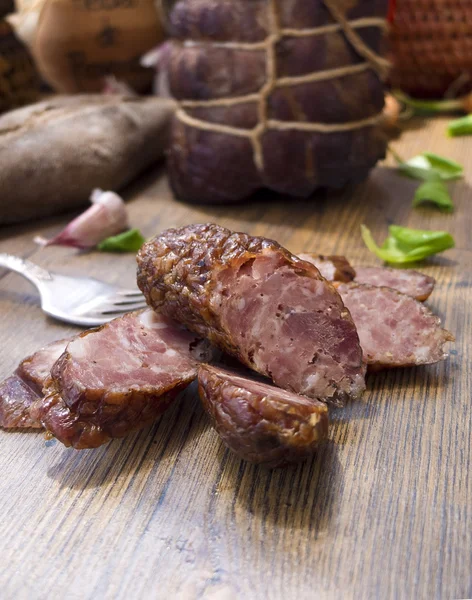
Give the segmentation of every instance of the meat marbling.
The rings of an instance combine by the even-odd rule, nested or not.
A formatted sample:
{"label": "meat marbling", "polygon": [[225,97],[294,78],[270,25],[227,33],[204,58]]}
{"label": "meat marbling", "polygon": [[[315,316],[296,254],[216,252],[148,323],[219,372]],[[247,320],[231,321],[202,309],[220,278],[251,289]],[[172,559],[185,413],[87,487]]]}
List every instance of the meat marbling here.
{"label": "meat marbling", "polygon": [[380,287],[389,287],[405,294],[413,297],[420,301],[425,301],[431,294],[436,283],[434,278],[418,271],[410,269],[402,269],[378,266],[357,267],[353,268],[344,256],[325,256],[314,253],[303,253],[297,255],[303,260],[310,262],[315,265],[323,276],[329,281],[337,281],[347,283],[353,280],[361,284],[368,284]]}
{"label": "meat marbling", "polygon": [[214,427],[226,445],[243,459],[269,467],[278,467],[305,459],[313,454],[321,442],[327,438],[328,430],[328,406],[321,402],[291,393],[273,386],[224,369],[202,364],[198,373],[199,392],[202,403],[211,420]]}
{"label": "meat marbling", "polygon": [[442,328],[440,319],[435,315],[422,303],[407,295],[387,287],[377,287],[366,284],[348,283],[338,285],[338,290],[345,304],[350,311],[358,331],[365,359],[370,370],[431,364],[445,359],[447,355],[444,350],[445,343],[454,340],[454,335]]}
{"label": "meat marbling", "polygon": [[376,286],[386,286],[413,297],[420,301],[425,301],[431,294],[436,283],[434,278],[415,270],[407,269],[399,269],[384,267],[373,267],[356,267],[356,274],[355,281],[362,284],[368,284]]}
{"label": "meat marbling", "polygon": [[349,262],[344,256],[332,255],[327,256],[314,253],[303,253],[298,255],[299,258],[315,265],[323,277],[329,281],[351,282],[355,278],[356,272]]}
{"label": "meat marbling", "polygon": [[123,437],[135,428],[142,427],[152,422],[166,410],[178,393],[196,377],[199,360],[208,358],[209,347],[187,330],[150,310],[124,315],[99,328],[82,333],[69,343],[66,350],[52,368],[51,375],[45,386],[45,397],[34,405],[31,412],[44,426],[52,434],[64,444],[78,449],[98,447],[112,438]]}
{"label": "meat marbling", "polygon": [[0,384],[0,426],[7,428],[41,428],[41,423],[32,417],[30,413],[30,408],[33,403],[41,398],[43,386],[53,365],[63,352],[69,340],[60,340],[51,343],[25,359],[21,362],[14,374]]}
{"label": "meat marbling", "polygon": [[349,397],[358,397],[365,388],[362,353],[356,328],[338,293],[320,274],[314,266],[297,258],[274,241],[233,232],[212,223],[168,230],[143,246],[138,255],[138,284],[151,307],[185,325],[200,336],[204,336],[260,374],[271,377],[278,386],[294,392],[340,404]]}

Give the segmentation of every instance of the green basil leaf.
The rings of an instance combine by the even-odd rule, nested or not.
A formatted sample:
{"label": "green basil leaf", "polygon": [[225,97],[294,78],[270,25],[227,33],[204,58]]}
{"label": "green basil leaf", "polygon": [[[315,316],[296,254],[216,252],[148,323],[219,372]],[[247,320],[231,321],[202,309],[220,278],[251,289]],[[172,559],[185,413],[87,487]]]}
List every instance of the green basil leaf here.
{"label": "green basil leaf", "polygon": [[361,232],[364,242],[371,252],[377,255],[383,261],[394,264],[405,264],[418,261],[453,247],[455,244],[454,240],[450,234],[444,231],[439,231],[419,230],[393,225],[389,227],[389,235],[380,248],[375,242],[370,231],[365,225],[361,225]]}
{"label": "green basil leaf", "polygon": [[445,239],[446,238],[452,241],[452,247],[454,243],[450,234],[444,231],[426,230],[421,230],[404,227],[396,225],[391,225],[389,228],[390,235],[400,243],[406,246],[415,248],[422,244],[429,243],[435,243]]}
{"label": "green basil leaf", "polygon": [[138,229],[131,229],[115,236],[108,237],[97,246],[98,250],[106,252],[137,252],[145,242],[145,239]]}
{"label": "green basil leaf", "polygon": [[425,181],[430,181],[439,178],[445,181],[463,177],[464,171],[463,166],[452,160],[430,152],[425,152],[407,161],[402,161],[398,155],[394,154],[396,160],[400,163],[398,167],[401,173],[413,178]]}
{"label": "green basil leaf", "polygon": [[432,100],[414,99],[399,90],[393,90],[393,96],[405,105],[414,109],[417,114],[441,113],[463,111],[464,107],[463,101],[460,99],[444,100]]}
{"label": "green basil leaf", "polygon": [[472,135],[472,114],[452,121],[448,125],[447,130],[448,136],[453,137],[467,135]]}
{"label": "green basil leaf", "polygon": [[454,206],[451,197],[445,184],[439,179],[437,180],[427,181],[420,185],[416,191],[413,201],[413,206],[416,207],[425,203],[432,203],[438,207],[439,209],[447,212],[451,212],[454,210]]}
{"label": "green basil leaf", "polygon": [[396,248],[396,244],[394,238],[387,238],[382,247],[379,247],[374,240],[370,231],[365,225],[361,225],[361,232],[363,240],[369,250],[376,255],[382,260],[386,262],[398,263],[402,263],[403,253]]}

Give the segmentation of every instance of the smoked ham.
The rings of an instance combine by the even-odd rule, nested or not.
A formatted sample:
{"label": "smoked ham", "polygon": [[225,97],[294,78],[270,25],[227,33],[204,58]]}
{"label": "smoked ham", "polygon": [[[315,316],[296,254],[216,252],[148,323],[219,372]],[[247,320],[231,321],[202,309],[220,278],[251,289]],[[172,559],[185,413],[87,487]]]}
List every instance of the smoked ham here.
{"label": "smoked ham", "polygon": [[59,340],[48,345],[22,361],[14,374],[0,384],[0,426],[6,428],[41,428],[41,424],[30,415],[30,406],[42,397],[42,388],[54,364],[63,352],[69,340]]}
{"label": "smoked ham", "polygon": [[272,379],[276,385],[296,393],[342,405],[346,399],[359,397],[365,388],[362,353],[356,328],[337,291],[320,274],[316,267],[298,258],[274,241],[233,232],[212,223],[167,230],[143,246],[138,255],[138,284],[150,306],[168,317],[180,322],[200,336],[205,337],[252,369]]}
{"label": "smoked ham", "polygon": [[422,303],[409,296],[387,287],[378,287],[365,284],[348,283],[340,284],[337,288],[356,325],[368,370],[378,370],[396,367],[406,367],[431,364],[448,358],[444,348],[446,342],[454,341],[454,335],[441,327],[441,320]]}
{"label": "smoked ham", "polygon": [[172,39],[168,68],[171,94],[180,102],[174,118],[168,165],[171,186],[178,197],[189,202],[225,203],[240,202],[263,187],[285,194],[308,197],[319,187],[335,188],[361,180],[385,153],[387,140],[381,126],[384,101],[383,80],[387,74],[389,63],[383,58],[388,0],[176,0],[163,3],[168,7],[166,18]]}
{"label": "smoked ham", "polygon": [[167,409],[177,395],[196,377],[199,360],[208,357],[208,346],[187,330],[150,310],[124,315],[99,328],[84,332],[72,340],[65,351],[53,367],[44,389],[45,397],[34,404],[31,410],[32,414],[52,434],[64,444],[79,449],[97,447],[111,439],[123,437],[134,429],[150,424]]}
{"label": "smoked ham", "polygon": [[331,255],[327,256],[314,253],[303,253],[298,255],[299,258],[315,265],[323,277],[329,281],[351,282],[355,278],[356,272],[347,259],[343,256]]}
{"label": "smoked ham", "polygon": [[328,408],[324,403],[294,394],[268,384],[234,372],[208,365],[201,365],[198,374],[199,394],[204,407],[211,419],[213,426],[227,446],[243,459],[269,467],[278,467],[305,459],[313,454],[328,434]]}
{"label": "smoked ham", "polygon": [[420,301],[424,301],[432,294],[436,282],[434,278],[418,271],[410,269],[402,269],[379,266],[353,267],[344,256],[325,256],[314,253],[303,253],[297,255],[303,260],[310,262],[315,265],[323,276],[329,281],[337,281],[347,283],[353,280],[362,284],[368,284],[380,287],[389,287],[405,294],[413,297]]}
{"label": "smoked ham", "polygon": [[436,283],[434,278],[417,271],[409,269],[399,269],[384,267],[373,267],[356,267],[355,272],[356,272],[355,281],[359,283],[392,288],[407,295],[415,298],[420,301],[425,301],[431,294]]}

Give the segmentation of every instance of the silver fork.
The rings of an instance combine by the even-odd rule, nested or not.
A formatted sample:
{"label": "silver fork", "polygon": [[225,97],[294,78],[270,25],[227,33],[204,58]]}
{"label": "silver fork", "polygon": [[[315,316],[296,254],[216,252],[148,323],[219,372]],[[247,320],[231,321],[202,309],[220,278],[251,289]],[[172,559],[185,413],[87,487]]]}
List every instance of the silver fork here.
{"label": "silver fork", "polygon": [[147,305],[139,289],[124,289],[117,286],[108,284],[93,278],[83,277],[72,277],[48,271],[29,261],[13,255],[0,253],[0,266],[16,272],[23,276],[36,286],[39,292],[41,300],[41,307],[44,312],[52,317],[68,323],[89,327],[103,324],[124,313],[143,308]]}

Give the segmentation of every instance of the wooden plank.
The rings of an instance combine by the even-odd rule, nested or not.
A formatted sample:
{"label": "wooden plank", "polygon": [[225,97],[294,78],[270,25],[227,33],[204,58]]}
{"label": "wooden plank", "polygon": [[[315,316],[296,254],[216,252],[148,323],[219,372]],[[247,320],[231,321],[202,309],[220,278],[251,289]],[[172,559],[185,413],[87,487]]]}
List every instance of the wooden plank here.
{"label": "wooden plank", "polygon": [[[390,372],[371,377],[363,400],[332,412],[330,441],[309,464],[271,472],[242,462],[223,448],[198,404],[194,387],[154,426],[96,450],[78,452],[44,440],[39,433],[1,432],[0,531],[3,546],[0,580],[1,598],[200,598],[221,599],[246,598],[284,600],[288,598],[463,598],[472,596],[471,439],[471,351],[472,260],[470,194],[472,163],[470,139],[446,139],[443,119],[407,131],[394,147],[407,158],[427,149],[458,160],[466,166],[466,180],[452,184],[456,212],[448,216],[430,209],[412,210],[410,205],[416,183],[404,178],[382,164],[364,184],[337,194],[320,194],[306,202],[266,194],[244,206],[207,207],[186,205],[173,200],[161,171],[149,174],[128,192],[131,222],[149,236],[169,226],[212,220],[232,228],[273,237],[292,250],[345,253],[356,264],[370,264],[374,260],[362,244],[358,227],[365,222],[380,241],[390,222],[419,228],[448,229],[455,237],[458,247],[430,261],[424,270],[439,280],[430,304],[457,338],[448,362],[430,367]],[[7,376],[22,357],[38,347],[74,330],[43,317],[33,289],[16,275],[0,272],[0,301],[2,352],[0,376]],[[31,239],[36,234],[52,235],[67,218],[1,230],[0,250],[30,257],[42,265],[69,273],[86,273],[128,286],[134,281],[134,257],[36,248]]]}

